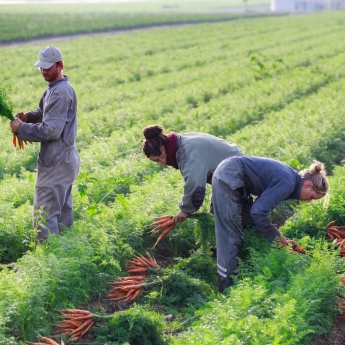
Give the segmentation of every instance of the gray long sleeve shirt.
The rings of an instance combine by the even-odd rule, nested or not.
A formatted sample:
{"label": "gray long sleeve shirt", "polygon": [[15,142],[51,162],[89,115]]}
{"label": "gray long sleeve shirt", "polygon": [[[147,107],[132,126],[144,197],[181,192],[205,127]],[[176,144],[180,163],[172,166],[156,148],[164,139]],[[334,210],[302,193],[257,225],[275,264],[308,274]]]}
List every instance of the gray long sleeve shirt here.
{"label": "gray long sleeve shirt", "polygon": [[242,153],[238,146],[227,141],[205,133],[193,133],[178,134],[178,148],[176,154],[177,164],[185,181],[184,188],[184,193],[182,200],[179,204],[180,209],[186,213],[192,213],[198,210],[202,204],[205,196],[206,187],[206,183],[211,180],[212,175],[220,162],[225,159],[234,156],[241,156]]}
{"label": "gray long sleeve shirt", "polygon": [[269,241],[273,241],[280,234],[269,218],[269,213],[282,201],[288,199],[299,199],[303,182],[303,178],[294,170],[286,164],[268,158],[264,158],[247,156],[239,157],[243,164],[245,175],[245,185],[248,192],[258,197],[251,208],[250,213],[253,220],[259,231],[262,232]]}
{"label": "gray long sleeve shirt", "polygon": [[36,142],[41,142],[41,147],[39,155],[41,162],[47,166],[51,166],[54,162],[55,157],[64,149],[69,149],[74,146],[77,132],[77,119],[76,115],[77,109],[77,101],[75,93],[71,85],[69,84],[67,75],[62,78],[49,84],[39,103],[39,107],[35,110],[27,112],[28,118],[27,123],[20,123],[18,130],[18,137],[22,140]]}

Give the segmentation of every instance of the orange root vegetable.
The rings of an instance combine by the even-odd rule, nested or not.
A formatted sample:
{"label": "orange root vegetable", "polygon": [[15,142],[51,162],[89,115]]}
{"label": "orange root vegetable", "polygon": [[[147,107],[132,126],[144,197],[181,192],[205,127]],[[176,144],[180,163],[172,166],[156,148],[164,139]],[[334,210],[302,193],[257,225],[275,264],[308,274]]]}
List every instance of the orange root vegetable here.
{"label": "orange root vegetable", "polygon": [[335,222],[336,221],[332,221],[328,223],[326,227],[327,228],[328,228],[334,224]]}
{"label": "orange root vegetable", "polygon": [[91,328],[94,323],[93,316],[90,311],[85,310],[73,309],[64,309],[60,310],[64,316],[64,320],[62,324],[57,325],[57,329],[63,333],[71,336],[70,340],[73,341],[78,340]]}
{"label": "orange root vegetable", "polygon": [[156,261],[146,250],[145,252],[147,256],[150,261],[151,262],[157,266],[158,266]]}
{"label": "orange root vegetable", "polygon": [[90,329],[95,323],[93,320],[81,334],[80,337],[81,337],[89,331]]}
{"label": "orange root vegetable", "polygon": [[174,217],[171,215],[162,215],[164,216],[159,216],[153,218],[156,220],[167,219],[171,219]]}
{"label": "orange root vegetable", "polygon": [[52,345],[59,345],[58,343],[51,339],[47,337],[41,337],[43,341],[44,340],[47,344]]}
{"label": "orange root vegetable", "polygon": [[[13,133],[13,135],[12,142],[15,148],[17,147],[17,143],[19,148],[19,149],[23,150],[24,148],[24,142],[27,146],[27,141],[24,141],[18,138],[17,134]],[[30,144],[34,144],[30,141],[29,142]]]}
{"label": "orange root vegetable", "polygon": [[157,238],[156,242],[153,247],[154,249],[158,243],[165,237],[166,237],[171,230],[175,227],[175,224],[173,224],[171,225],[165,229],[163,233]]}
{"label": "orange root vegetable", "polygon": [[147,272],[147,268],[135,268],[133,269],[128,269],[127,271],[130,273],[145,273]]}
{"label": "orange root vegetable", "polygon": [[71,313],[80,314],[85,314],[89,315],[90,313],[91,312],[86,310],[72,309],[62,309],[61,312]]}
{"label": "orange root vegetable", "polygon": [[173,216],[167,216],[163,217],[150,224],[150,226],[152,226],[162,224],[174,218]]}
{"label": "orange root vegetable", "polygon": [[167,229],[169,227],[173,225],[174,227],[176,224],[175,218],[171,218],[173,219],[168,219],[168,220],[155,227],[155,228],[150,231],[153,233],[155,233],[159,231],[163,231]]}
{"label": "orange root vegetable", "polygon": [[290,249],[290,250],[295,251],[299,253],[306,254],[306,251],[298,244],[294,242],[296,241],[292,240],[288,240],[288,242],[293,246]]}

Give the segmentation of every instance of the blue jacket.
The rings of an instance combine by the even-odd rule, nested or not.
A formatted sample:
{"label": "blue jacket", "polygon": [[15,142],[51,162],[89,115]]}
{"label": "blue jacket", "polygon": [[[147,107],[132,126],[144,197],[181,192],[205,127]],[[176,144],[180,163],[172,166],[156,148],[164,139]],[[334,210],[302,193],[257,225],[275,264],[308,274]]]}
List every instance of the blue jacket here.
{"label": "blue jacket", "polygon": [[253,220],[258,230],[262,232],[269,241],[273,241],[280,233],[272,223],[269,218],[269,214],[282,200],[291,199],[299,199],[303,182],[303,178],[297,172],[287,165],[278,161],[269,158],[265,158],[246,156],[239,157],[244,166],[245,176],[245,184],[247,191],[253,195],[258,197],[251,208],[250,213]]}

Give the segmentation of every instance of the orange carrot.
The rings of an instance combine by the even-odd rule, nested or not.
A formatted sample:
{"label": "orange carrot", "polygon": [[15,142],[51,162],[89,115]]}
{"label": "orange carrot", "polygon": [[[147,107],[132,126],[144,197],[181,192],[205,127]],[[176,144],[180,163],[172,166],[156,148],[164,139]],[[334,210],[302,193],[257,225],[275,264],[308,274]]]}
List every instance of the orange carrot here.
{"label": "orange carrot", "polygon": [[129,269],[128,272],[131,273],[146,273],[147,271],[147,269],[145,268],[138,268],[134,269]]}
{"label": "orange carrot", "polygon": [[167,235],[175,226],[175,224],[172,225],[164,230],[164,232],[160,235],[156,241],[156,242],[153,247],[154,249],[158,243],[166,236],[167,236]]}
{"label": "orange carrot", "polygon": [[89,325],[91,322],[92,324],[92,319],[88,319],[88,320],[83,323],[83,324],[73,331],[72,330],[72,334],[74,334],[74,335],[85,327]]}
{"label": "orange carrot", "polygon": [[134,280],[124,280],[126,281],[122,281],[112,282],[108,284],[115,285],[125,285],[137,282]]}
{"label": "orange carrot", "polygon": [[145,290],[141,289],[138,289],[134,294],[132,298],[133,300],[137,300],[135,299]]}
{"label": "orange carrot", "polygon": [[164,216],[160,216],[154,217],[155,220],[168,219],[170,219],[174,217],[171,215],[162,215]]}
{"label": "orange carrot", "polygon": [[145,252],[146,254],[149,259],[153,264],[157,266],[157,263],[150,254],[146,251]]}
{"label": "orange carrot", "polygon": [[332,221],[328,223],[326,227],[328,228],[328,227],[332,226],[335,222],[336,221]]}
{"label": "orange carrot", "polygon": [[170,218],[163,218],[156,221],[150,224],[150,226],[153,226],[162,224],[171,219],[173,218],[168,217]]}
{"label": "orange carrot", "polygon": [[145,276],[138,275],[136,276],[125,277],[122,279],[126,280],[124,279],[142,280],[140,279],[144,280],[145,278]]}
{"label": "orange carrot", "polygon": [[73,309],[63,309],[60,311],[68,313],[74,313],[79,314],[77,313],[84,314],[90,314],[90,311],[85,310]]}
{"label": "orange carrot", "polygon": [[156,232],[161,230],[165,230],[166,228],[171,226],[172,225],[176,225],[175,219],[173,218],[167,221],[162,224],[161,224],[154,228],[151,232]]}
{"label": "orange carrot", "polygon": [[89,331],[89,329],[93,326],[95,322],[94,321],[90,323],[85,330],[81,333],[80,337],[81,337]]}
{"label": "orange carrot", "polygon": [[59,345],[58,343],[51,339],[47,337],[41,337],[42,339],[43,340],[49,344],[50,345]]}
{"label": "orange carrot", "polygon": [[140,257],[141,261],[142,262],[143,262],[146,268],[147,266],[150,267],[155,267],[155,265],[153,264],[147,259],[143,256]]}

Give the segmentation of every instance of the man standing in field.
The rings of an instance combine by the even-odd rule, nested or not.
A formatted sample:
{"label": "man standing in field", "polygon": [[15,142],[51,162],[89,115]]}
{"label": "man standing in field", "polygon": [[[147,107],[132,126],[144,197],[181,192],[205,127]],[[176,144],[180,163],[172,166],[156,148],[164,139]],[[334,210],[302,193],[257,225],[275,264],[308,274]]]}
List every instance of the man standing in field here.
{"label": "man standing in field", "polygon": [[[75,92],[68,81],[68,77],[62,74],[64,65],[61,52],[57,47],[49,46],[42,49],[38,55],[38,60],[35,64],[40,70],[42,76],[48,82],[48,86],[41,99],[37,109],[26,113],[20,112],[16,114],[16,119],[10,122],[11,131],[17,134],[18,138],[24,141],[41,142],[40,152],[37,161],[37,174],[34,201],[34,224],[38,230],[37,239],[42,240],[48,237],[48,228],[51,233],[58,235],[63,227],[70,227],[73,223],[72,185],[78,173],[80,164],[80,157],[75,145],[77,130],[77,101]],[[37,223],[36,211],[42,207],[46,213],[46,219],[44,228]]]}

